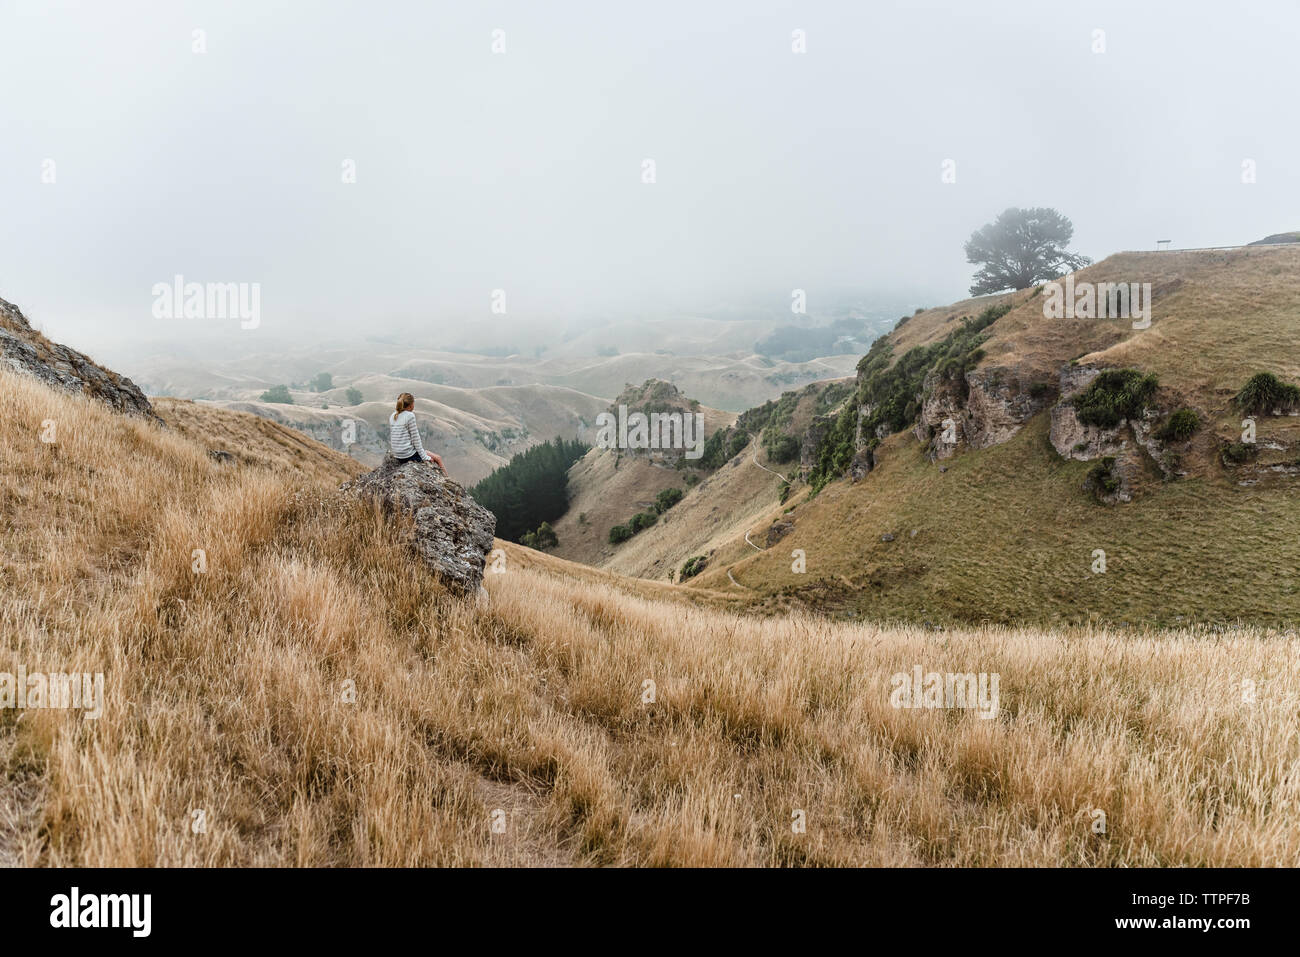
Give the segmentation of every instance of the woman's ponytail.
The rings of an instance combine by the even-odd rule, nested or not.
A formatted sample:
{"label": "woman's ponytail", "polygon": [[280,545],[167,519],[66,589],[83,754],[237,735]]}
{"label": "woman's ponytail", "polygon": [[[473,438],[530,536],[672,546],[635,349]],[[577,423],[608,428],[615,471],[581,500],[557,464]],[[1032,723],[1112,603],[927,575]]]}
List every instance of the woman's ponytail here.
{"label": "woman's ponytail", "polygon": [[414,404],[414,396],[408,392],[403,392],[397,399],[396,408],[397,414],[412,408]]}

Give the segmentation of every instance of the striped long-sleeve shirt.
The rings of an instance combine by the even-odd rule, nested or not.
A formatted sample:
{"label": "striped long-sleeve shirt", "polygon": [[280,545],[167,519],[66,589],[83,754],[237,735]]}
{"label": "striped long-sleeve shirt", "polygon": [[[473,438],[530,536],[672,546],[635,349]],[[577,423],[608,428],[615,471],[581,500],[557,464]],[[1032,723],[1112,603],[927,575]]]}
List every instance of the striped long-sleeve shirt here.
{"label": "striped long-sleeve shirt", "polygon": [[407,410],[399,413],[395,412],[390,416],[390,448],[395,458],[402,459],[417,453],[423,461],[430,461],[432,457],[424,450],[420,437],[414,412]]}

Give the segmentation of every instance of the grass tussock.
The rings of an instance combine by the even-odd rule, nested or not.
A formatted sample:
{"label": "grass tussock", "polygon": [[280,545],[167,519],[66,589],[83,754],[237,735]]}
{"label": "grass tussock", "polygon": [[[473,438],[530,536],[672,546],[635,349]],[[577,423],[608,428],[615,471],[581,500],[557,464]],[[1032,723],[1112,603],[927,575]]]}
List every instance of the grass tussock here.
{"label": "grass tussock", "polygon": [[[1,670],[104,672],[106,709],[98,721],[57,710],[0,711],[0,860],[43,865],[453,865],[474,864],[748,865],[1293,865],[1300,861],[1300,672],[1295,643],[1265,632],[1119,634],[991,627],[947,632],[833,623],[807,616],[745,617],[650,596],[600,573],[565,574],[564,564],[507,544],[506,573],[487,575],[488,600],[478,604],[453,600],[411,560],[372,510],[333,497],[328,455],[300,473],[290,447],[264,465],[217,465],[194,441],[0,374],[0,499],[4,508],[0,609],[6,622]],[[1001,710],[989,721],[971,711],[894,709],[890,676],[919,664],[925,671],[998,673]],[[57,443],[39,441],[45,419],[59,422]]]}

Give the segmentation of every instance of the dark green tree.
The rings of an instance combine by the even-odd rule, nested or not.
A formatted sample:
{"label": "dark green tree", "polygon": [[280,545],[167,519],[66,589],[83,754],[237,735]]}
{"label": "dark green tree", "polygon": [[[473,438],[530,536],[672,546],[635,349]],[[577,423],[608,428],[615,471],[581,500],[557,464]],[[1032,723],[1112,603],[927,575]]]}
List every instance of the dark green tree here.
{"label": "dark green tree", "polygon": [[971,295],[978,296],[1002,291],[1027,288],[1039,282],[1054,279],[1089,264],[1091,259],[1065,250],[1073,235],[1073,225],[1069,219],[1052,208],[1008,208],[995,221],[976,230],[964,246],[967,262],[980,267],[970,288]]}
{"label": "dark green tree", "polygon": [[471,494],[473,498],[497,517],[497,536],[519,543],[523,534],[533,532],[542,523],[553,522],[564,514],[568,506],[567,486],[569,469],[590,447],[576,440],[557,439],[540,444],[514,456],[508,464],[497,469],[474,487]]}
{"label": "dark green tree", "polygon": [[678,502],[685,496],[681,488],[671,487],[661,491],[657,494],[654,507],[656,512],[662,514]]}

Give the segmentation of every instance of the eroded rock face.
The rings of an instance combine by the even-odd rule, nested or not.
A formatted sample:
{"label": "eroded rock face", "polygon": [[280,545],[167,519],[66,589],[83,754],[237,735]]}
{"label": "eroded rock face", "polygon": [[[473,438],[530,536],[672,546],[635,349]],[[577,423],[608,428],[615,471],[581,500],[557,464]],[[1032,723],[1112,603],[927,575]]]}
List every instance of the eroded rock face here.
{"label": "eroded rock face", "polygon": [[1124,421],[1114,430],[1085,425],[1079,421],[1069,400],[1086,389],[1100,373],[1100,369],[1087,366],[1066,365],[1060,371],[1059,388],[1062,401],[1052,409],[1049,437],[1053,446],[1061,457],[1089,461],[1105,456],[1116,456],[1126,445]]}
{"label": "eroded rock face", "polygon": [[85,355],[66,346],[54,343],[32,328],[17,306],[0,298],[0,365],[22,374],[33,376],[56,388],[71,392],[79,392],[104,402],[119,412],[142,416],[161,423],[147,398],[131,380],[101,366]]}
{"label": "eroded rock face", "polygon": [[833,418],[829,416],[819,416],[814,418],[803,434],[800,451],[800,467],[805,473],[816,466],[819,446],[833,424]]}
{"label": "eroded rock face", "polygon": [[472,499],[462,486],[446,477],[432,465],[417,462],[400,465],[389,455],[379,467],[341,486],[341,490],[367,500],[379,502],[388,514],[413,518],[407,533],[408,543],[425,564],[450,589],[462,595],[475,595],[480,588],[487,555],[493,547],[496,518]]}
{"label": "eroded rock face", "polygon": [[[1141,474],[1142,468],[1141,452],[1136,447],[1127,447],[1110,461],[1110,468],[1104,471],[1116,485],[1112,491],[1099,487],[1097,479],[1091,472],[1083,484],[1083,490],[1092,493],[1101,503],[1109,505],[1132,502],[1135,492],[1136,484]],[[1102,467],[1106,464],[1103,460]]]}
{"label": "eroded rock face", "polygon": [[766,536],[766,546],[769,548],[776,544],[794,529],[794,523],[792,520],[784,519],[775,522],[767,529]]}
{"label": "eroded rock face", "polygon": [[1063,458],[1090,461],[1101,457],[1118,455],[1128,444],[1125,437],[1127,420],[1122,421],[1118,428],[1108,429],[1083,424],[1078,419],[1072,405],[1063,402],[1052,409],[1051,416],[1050,439],[1054,448]]}
{"label": "eroded rock face", "polygon": [[974,448],[985,448],[1004,443],[1014,437],[1030,419],[1045,408],[1051,400],[1050,387],[1034,392],[1029,384],[1021,382],[1016,370],[996,368],[978,369],[967,373],[969,391],[968,406],[974,426],[970,440]]}
{"label": "eroded rock face", "polygon": [[965,398],[961,395],[959,384],[949,379],[940,379],[932,373],[926,377],[923,389],[925,397],[914,435],[920,442],[929,443],[928,455],[932,461],[946,459],[952,456],[960,445],[965,442],[970,420]]}
{"label": "eroded rock face", "polygon": [[853,482],[858,482],[873,470],[876,465],[874,451],[869,448],[861,448],[856,452],[851,461],[849,469],[849,473]]}
{"label": "eroded rock face", "polygon": [[[1129,422],[1135,442],[1143,448],[1161,471],[1166,479],[1188,475],[1186,471],[1178,467],[1179,456],[1171,453],[1171,449],[1167,445],[1155,436],[1158,416],[1149,411],[1141,420],[1133,420]],[[1190,443],[1184,441],[1180,446],[1185,449]]]}
{"label": "eroded rock face", "polygon": [[926,379],[924,389],[925,399],[914,435],[921,441],[931,443],[929,452],[931,460],[941,460],[951,457],[961,445],[971,449],[982,449],[1001,444],[1013,438],[1030,419],[1047,406],[1052,397],[1050,387],[1030,391],[1030,386],[1020,380],[1020,371],[1010,368],[994,367],[966,372],[964,382],[940,378],[932,372]]}

